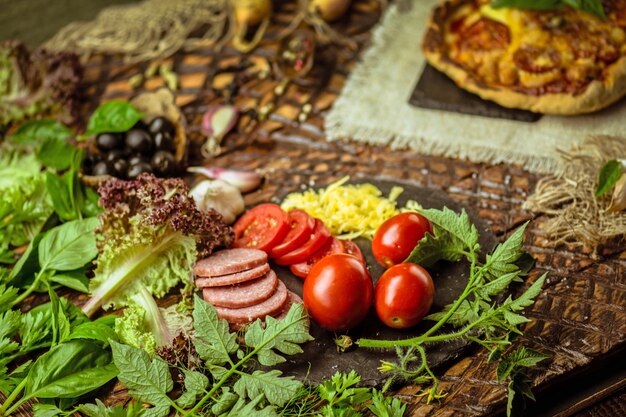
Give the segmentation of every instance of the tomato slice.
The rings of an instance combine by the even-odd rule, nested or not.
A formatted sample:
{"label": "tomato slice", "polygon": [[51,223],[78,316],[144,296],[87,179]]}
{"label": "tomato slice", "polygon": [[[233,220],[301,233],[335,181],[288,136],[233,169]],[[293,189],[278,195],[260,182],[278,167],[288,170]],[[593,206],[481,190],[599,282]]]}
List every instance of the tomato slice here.
{"label": "tomato slice", "polygon": [[267,203],[256,206],[246,212],[233,226],[235,237],[234,247],[239,248],[253,248],[269,252],[272,248],[283,240],[289,231],[289,216],[276,204]]}
{"label": "tomato slice", "polygon": [[343,240],[342,243],[344,247],[345,253],[354,256],[363,263],[365,264],[365,260],[364,256],[362,252],[357,244],[350,240]]}
{"label": "tomato slice", "polygon": [[291,265],[290,269],[293,274],[304,279],[307,277],[314,264],[323,258],[329,255],[339,253],[345,253],[344,247],[341,241],[333,237],[330,237],[325,244],[308,259],[305,261]]}
{"label": "tomato slice", "polygon": [[309,241],[303,245],[281,257],[275,259],[275,262],[279,265],[289,265],[305,261],[314,253],[322,247],[331,236],[329,231],[319,219],[315,219],[315,227],[313,232],[310,236]]}
{"label": "tomato slice", "polygon": [[290,229],[284,240],[269,251],[272,258],[278,258],[296,249],[308,241],[312,233],[315,226],[315,220],[305,212],[301,210],[295,209],[288,212]]}

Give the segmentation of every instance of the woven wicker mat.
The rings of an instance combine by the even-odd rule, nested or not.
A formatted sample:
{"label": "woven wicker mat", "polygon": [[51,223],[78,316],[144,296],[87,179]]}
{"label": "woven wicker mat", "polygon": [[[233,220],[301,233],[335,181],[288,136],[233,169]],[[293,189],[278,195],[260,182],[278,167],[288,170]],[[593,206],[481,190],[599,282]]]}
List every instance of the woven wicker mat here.
{"label": "woven wicker mat", "polygon": [[[267,173],[268,181],[262,189],[247,197],[248,204],[267,200],[282,190],[295,188],[303,184],[324,184],[344,176],[380,178],[443,190],[473,209],[489,222],[495,234],[502,239],[531,216],[520,206],[533,189],[538,177],[515,166],[493,166],[437,157],[424,156],[412,151],[397,151],[350,142],[326,142],[322,125],[325,113],[336,97],[355,61],[355,55],[343,48],[332,47],[319,52],[319,61],[306,79],[295,80],[277,103],[275,113],[260,125],[244,117],[240,131],[228,135],[224,143],[226,153],[210,163],[217,166],[232,166],[248,169],[261,169]],[[622,351],[626,344],[626,247],[615,245],[606,248],[600,260],[592,260],[588,252],[575,252],[567,247],[548,248],[540,231],[541,218],[532,222],[527,232],[526,248],[537,260],[537,267],[528,280],[526,286],[546,270],[549,274],[545,289],[527,315],[534,321],[525,327],[524,343],[554,356],[540,366],[533,375],[538,395],[553,382],[562,383],[575,373],[592,368],[604,358]],[[407,386],[398,391],[410,404],[407,416],[481,416],[502,412],[506,388],[496,380],[494,366],[487,364],[485,351],[477,349],[447,370],[441,370],[442,387],[449,395],[438,403],[426,404],[424,398],[415,395],[420,387]],[[199,143],[199,121],[207,106],[225,100],[210,88],[231,84],[233,75],[219,70],[243,62],[238,52],[227,49],[218,54],[209,49],[178,54],[171,59],[174,71],[181,75],[178,102],[183,105],[192,139]],[[88,62],[86,91],[94,106],[100,100],[128,97],[142,90],[133,90],[128,83],[129,78],[144,71],[147,65],[126,68],[118,58],[110,56],[96,56]],[[355,1],[349,20],[339,23],[339,29],[354,36],[361,46],[367,41],[369,30],[379,16],[375,0]],[[276,52],[276,30],[287,25],[294,11],[293,2],[281,3],[266,40],[246,60],[263,66]],[[265,80],[245,80],[234,101],[239,106],[263,105],[271,101],[277,81],[271,77]],[[609,410],[594,409],[598,416],[624,415],[623,396],[617,396],[602,405]],[[117,404],[129,401],[125,391],[119,383],[101,397],[109,404]],[[313,104],[312,114],[306,122],[297,122],[301,107],[311,99]],[[142,89],[153,90],[165,82],[156,76],[146,83]],[[336,65],[328,64],[327,56],[337,56]]]}

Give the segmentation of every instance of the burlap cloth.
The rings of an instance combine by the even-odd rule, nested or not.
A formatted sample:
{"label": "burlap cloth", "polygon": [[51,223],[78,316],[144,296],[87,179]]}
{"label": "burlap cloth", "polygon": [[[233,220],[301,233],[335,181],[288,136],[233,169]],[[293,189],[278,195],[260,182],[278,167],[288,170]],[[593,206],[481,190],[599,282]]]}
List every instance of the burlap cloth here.
{"label": "burlap cloth", "polygon": [[520,164],[529,171],[539,173],[553,173],[560,171],[558,150],[568,150],[590,134],[598,134],[626,136],[626,99],[603,111],[590,115],[571,117],[545,116],[535,123],[521,122],[418,108],[407,103],[426,63],[420,47],[427,20],[436,0],[411,0],[391,5],[379,26],[374,31],[371,45],[349,78],[341,94],[326,118],[325,127],[330,140],[346,138],[373,144],[388,144],[395,148],[410,147],[422,153],[468,159],[475,162]]}

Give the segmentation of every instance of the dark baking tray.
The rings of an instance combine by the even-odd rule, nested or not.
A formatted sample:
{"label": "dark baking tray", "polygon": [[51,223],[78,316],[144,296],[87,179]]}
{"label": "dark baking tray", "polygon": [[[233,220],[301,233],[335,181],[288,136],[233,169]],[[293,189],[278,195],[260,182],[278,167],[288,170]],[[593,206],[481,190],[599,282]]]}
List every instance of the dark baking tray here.
{"label": "dark baking tray", "polygon": [[480,116],[505,119],[531,123],[539,120],[543,115],[527,111],[506,108],[493,102],[487,101],[456,86],[454,82],[444,74],[427,64],[424,68],[417,84],[409,100],[409,104],[419,107]]}

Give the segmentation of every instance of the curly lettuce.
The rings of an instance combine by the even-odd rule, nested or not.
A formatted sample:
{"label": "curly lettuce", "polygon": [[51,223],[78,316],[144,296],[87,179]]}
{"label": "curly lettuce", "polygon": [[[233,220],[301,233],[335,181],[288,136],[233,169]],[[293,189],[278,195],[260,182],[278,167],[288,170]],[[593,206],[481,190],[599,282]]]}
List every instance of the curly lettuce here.
{"label": "curly lettuce", "polygon": [[[191,271],[197,256],[206,257],[218,247],[230,245],[233,238],[232,229],[225,224],[220,214],[213,210],[200,213],[189,193],[189,189],[181,179],[161,179],[149,174],[143,174],[137,180],[129,181],[110,179],[99,188],[100,204],[105,210],[100,216],[101,224],[97,231],[99,254],[96,265],[95,275],[90,284],[92,298],[83,306],[83,311],[90,317],[102,307],[118,309],[132,305],[125,327],[120,324],[120,334],[130,334],[130,328],[146,328],[142,323],[152,323],[151,329],[163,328],[160,324],[164,320],[152,297],[161,298],[176,286],[191,287]],[[151,349],[152,345],[142,340],[140,334],[126,339],[134,338]],[[158,338],[155,343],[159,345],[174,335]]]}

